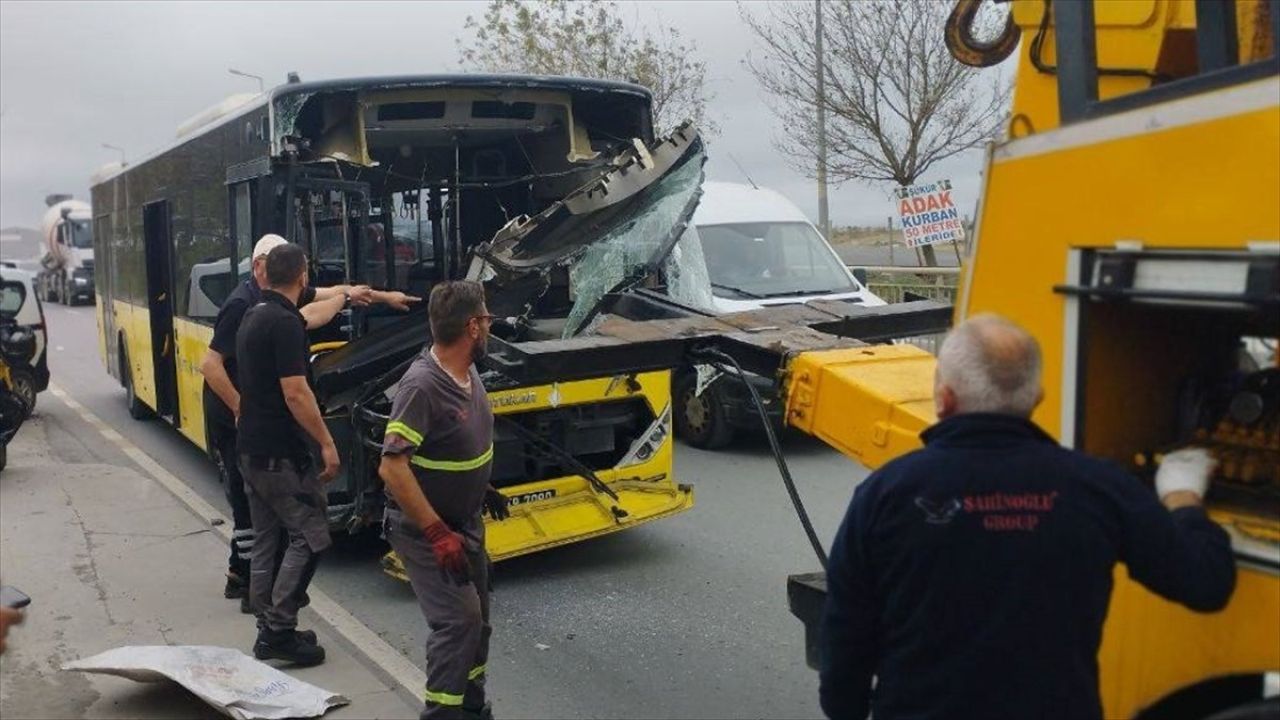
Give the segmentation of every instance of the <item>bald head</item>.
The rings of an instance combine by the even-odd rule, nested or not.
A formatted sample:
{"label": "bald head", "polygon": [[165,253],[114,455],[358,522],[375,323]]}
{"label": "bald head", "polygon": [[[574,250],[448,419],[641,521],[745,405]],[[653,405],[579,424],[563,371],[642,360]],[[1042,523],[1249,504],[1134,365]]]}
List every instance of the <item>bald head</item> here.
{"label": "bald head", "polygon": [[947,336],[938,355],[938,364],[935,385],[935,399],[940,419],[962,413],[987,412],[1028,417],[1042,398],[1041,381],[1041,354],[1036,340],[1019,326],[995,314],[982,314],[970,318],[954,328]]}

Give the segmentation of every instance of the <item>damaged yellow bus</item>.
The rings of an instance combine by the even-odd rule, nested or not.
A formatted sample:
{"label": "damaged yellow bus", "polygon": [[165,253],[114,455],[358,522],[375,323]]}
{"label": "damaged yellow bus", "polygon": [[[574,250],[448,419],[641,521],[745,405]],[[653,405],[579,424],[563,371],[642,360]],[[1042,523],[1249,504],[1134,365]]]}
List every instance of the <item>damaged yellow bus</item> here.
{"label": "damaged yellow bus", "polygon": [[[286,84],[261,94],[233,98],[183,124],[173,145],[127,167],[103,168],[92,185],[99,346],[105,367],[122,385],[134,418],[158,417],[207,450],[199,366],[220,304],[248,274],[252,242],[265,233],[277,233],[306,248],[313,284],[359,283],[426,296],[435,282],[468,277],[485,283],[497,344],[554,342],[589,329],[603,302],[633,288],[664,288],[679,270],[669,258],[684,234],[699,195],[704,161],[702,141],[691,127],[659,140],[653,136],[650,92],[630,84],[560,78],[470,75],[394,77]],[[494,484],[513,501],[512,516],[487,528],[490,555],[498,560],[617,531],[690,509],[694,492],[673,477],[669,374],[668,370],[528,385],[502,363],[498,352],[482,368],[496,414]],[[353,532],[379,519],[383,500],[376,468],[389,400],[403,369],[428,338],[425,306],[405,315],[375,307],[350,309],[313,334],[313,387],[344,456],[342,474],[328,488],[331,527]]]}

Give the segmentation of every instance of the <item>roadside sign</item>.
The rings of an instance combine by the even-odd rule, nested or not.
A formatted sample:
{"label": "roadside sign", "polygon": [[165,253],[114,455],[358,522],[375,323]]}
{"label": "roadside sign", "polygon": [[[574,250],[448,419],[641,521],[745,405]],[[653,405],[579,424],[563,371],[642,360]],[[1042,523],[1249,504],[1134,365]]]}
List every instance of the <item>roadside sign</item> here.
{"label": "roadside sign", "polygon": [[932,183],[896,188],[904,240],[907,246],[914,248],[944,242],[956,242],[964,239],[963,222],[952,198],[952,188],[949,179]]}

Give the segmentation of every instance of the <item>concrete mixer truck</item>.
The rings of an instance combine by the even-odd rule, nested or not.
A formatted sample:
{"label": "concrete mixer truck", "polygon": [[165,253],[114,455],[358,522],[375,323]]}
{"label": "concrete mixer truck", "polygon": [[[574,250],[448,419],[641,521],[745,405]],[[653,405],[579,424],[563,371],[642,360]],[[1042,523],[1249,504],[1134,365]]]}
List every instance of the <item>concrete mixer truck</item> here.
{"label": "concrete mixer truck", "polygon": [[92,303],[94,299],[93,245],[90,205],[64,194],[46,196],[47,210],[42,221],[43,246],[40,259],[40,267],[36,280],[36,291],[44,302],[54,301],[72,305],[82,301]]}

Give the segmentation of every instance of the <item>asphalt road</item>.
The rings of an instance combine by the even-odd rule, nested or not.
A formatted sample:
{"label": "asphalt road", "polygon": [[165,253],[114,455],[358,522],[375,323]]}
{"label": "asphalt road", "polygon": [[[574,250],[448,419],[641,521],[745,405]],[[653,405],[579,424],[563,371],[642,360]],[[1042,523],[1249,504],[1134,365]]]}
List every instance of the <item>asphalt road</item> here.
{"label": "asphalt road", "polygon": [[[625,718],[818,717],[816,674],[804,665],[802,626],[786,608],[785,576],[817,568],[818,563],[804,537],[763,439],[747,437],[726,452],[708,453],[679,445],[676,463],[678,480],[696,486],[697,504],[691,512],[617,534],[500,563],[496,568],[489,687],[496,712],[504,717]],[[126,412],[123,389],[105,372],[98,354],[94,308],[46,304],[53,381],[218,508],[225,505],[215,470],[198,449],[162,421],[133,421]],[[382,574],[377,563],[385,548],[373,533],[343,539],[321,566],[317,585],[421,668],[426,628],[408,587]],[[783,444],[793,473],[820,536],[829,542],[857,482],[867,471],[808,437],[788,437]],[[67,417],[59,435],[72,462],[82,453],[125,464],[126,457],[103,448],[95,433],[81,433],[57,399],[46,393],[38,399],[48,416]],[[207,560],[216,568],[226,561],[221,555]]]}

